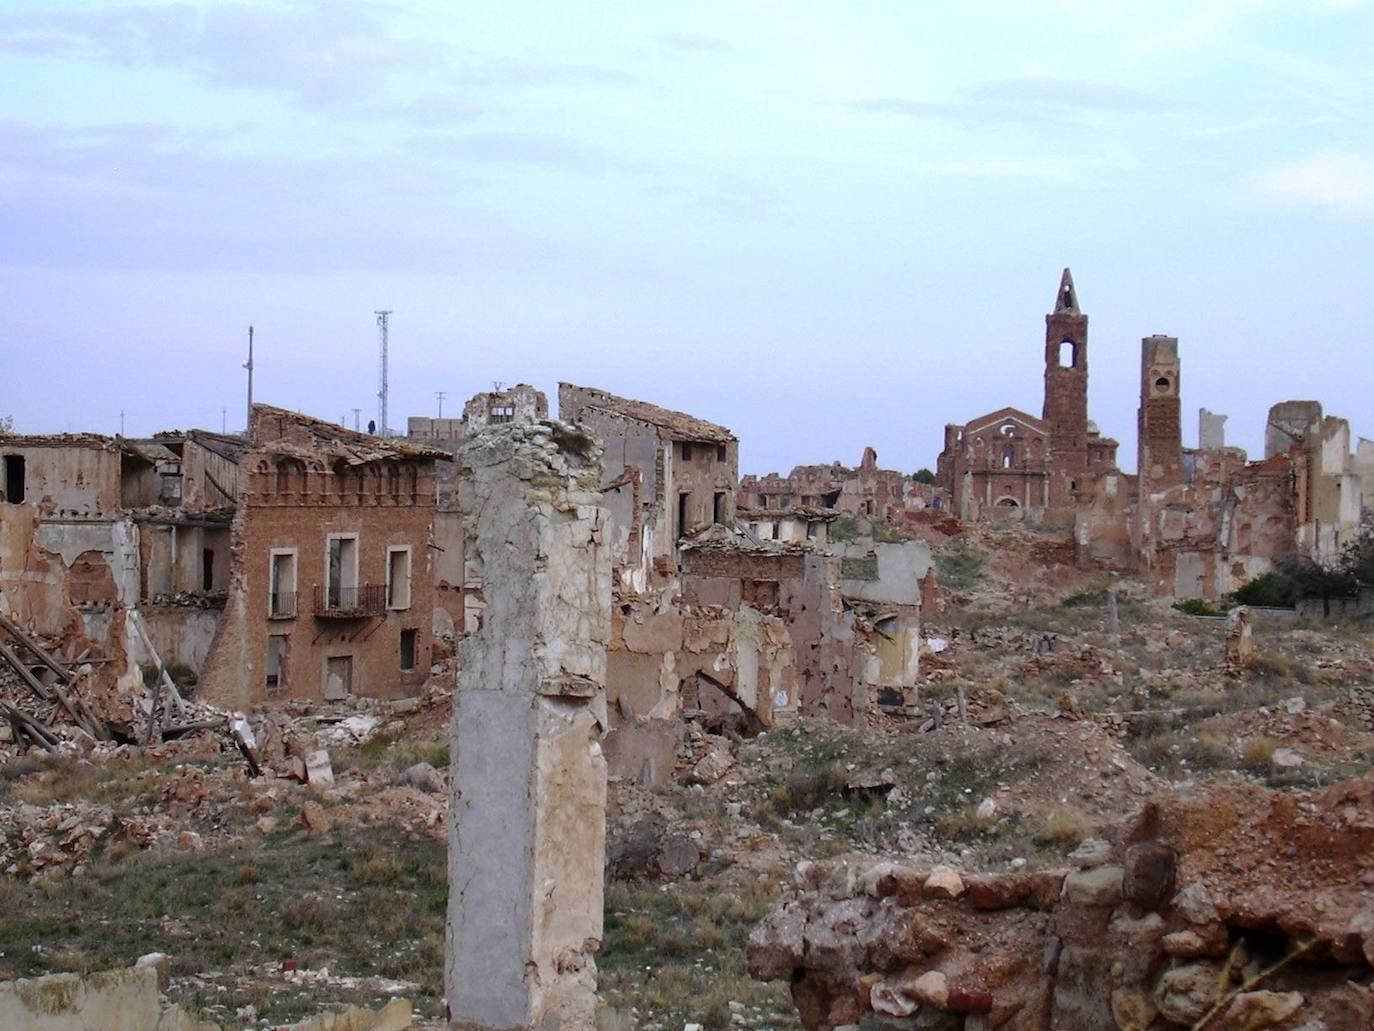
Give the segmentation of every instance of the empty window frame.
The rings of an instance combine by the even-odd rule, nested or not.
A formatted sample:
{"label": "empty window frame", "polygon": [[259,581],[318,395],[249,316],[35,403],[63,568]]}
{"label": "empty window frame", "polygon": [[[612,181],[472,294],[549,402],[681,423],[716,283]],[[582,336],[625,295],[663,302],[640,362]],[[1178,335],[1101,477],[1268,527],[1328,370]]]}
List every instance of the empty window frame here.
{"label": "empty window frame", "polygon": [[727,516],[726,492],[722,491],[718,491],[714,493],[713,502],[713,522],[717,524],[725,524]]}
{"label": "empty window frame", "polygon": [[400,630],[399,658],[401,671],[410,671],[415,669],[416,661],[417,629],[410,628]]}
{"label": "empty window frame", "polygon": [[690,492],[680,492],[678,498],[677,524],[678,528],[678,537],[682,538],[687,534],[689,527],[689,518]]}
{"label": "empty window frame", "polygon": [[208,592],[214,590],[214,576],[215,554],[213,548],[202,548],[201,578],[202,582],[202,590]]}
{"label": "empty window frame", "polygon": [[280,690],[286,686],[288,639],[287,635],[273,634],[267,638],[266,675],[265,679],[267,690],[271,691]]}
{"label": "empty window frame", "polygon": [[493,405],[489,410],[489,423],[493,424],[504,423],[509,423],[513,421],[515,412],[513,405]]}
{"label": "empty window frame", "polygon": [[387,558],[386,604],[389,609],[408,609],[411,603],[411,546],[388,546]]}
{"label": "empty window frame", "polygon": [[716,455],[717,461],[723,462],[727,460],[727,448],[725,444],[721,444],[716,446]]}
{"label": "empty window frame", "polygon": [[680,452],[682,461],[686,462],[690,462],[692,458],[692,446],[690,442],[682,442],[680,446]]}
{"label": "empty window frame", "polygon": [[16,504],[22,503],[25,499],[25,458],[21,455],[6,455],[3,462],[4,468],[4,500],[9,503]]}
{"label": "empty window frame", "polygon": [[269,586],[268,613],[270,618],[291,618],[296,615],[297,597],[297,552],[295,548],[287,549],[271,549],[269,556]]}
{"label": "empty window frame", "polygon": [[328,607],[350,609],[358,606],[358,536],[354,534],[328,534],[326,544],[326,593]]}

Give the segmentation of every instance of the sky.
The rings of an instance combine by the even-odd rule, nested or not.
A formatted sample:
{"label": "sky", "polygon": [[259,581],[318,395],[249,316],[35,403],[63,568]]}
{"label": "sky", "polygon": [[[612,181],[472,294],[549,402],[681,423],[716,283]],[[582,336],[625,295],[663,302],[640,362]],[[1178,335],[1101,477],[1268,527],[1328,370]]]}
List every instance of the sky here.
{"label": "sky", "polygon": [[1229,414],[1228,439],[1261,458],[1265,411],[1279,399],[1312,398],[1374,437],[1374,3],[1357,0],[968,0],[947,6],[899,0],[369,2],[86,3],[0,1],[0,409],[21,432],[120,431],[135,436],[171,428],[243,427],[247,325],[255,325],[255,398],[329,419],[377,418],[377,309],[391,309],[389,424],[404,431],[406,415],[458,414],[465,398],[496,383],[530,382],[551,394],[562,379],[652,401],[727,425],[740,437],[742,473],[836,460],[855,465],[868,444],[890,468],[934,467],[944,427],[1008,405],[1041,413],[1045,322],[1063,267],[1070,266],[1089,325],[1090,414],[1134,471],[1141,338],[1158,332],[1180,337],[1185,445],[1195,445],[1199,407]]}

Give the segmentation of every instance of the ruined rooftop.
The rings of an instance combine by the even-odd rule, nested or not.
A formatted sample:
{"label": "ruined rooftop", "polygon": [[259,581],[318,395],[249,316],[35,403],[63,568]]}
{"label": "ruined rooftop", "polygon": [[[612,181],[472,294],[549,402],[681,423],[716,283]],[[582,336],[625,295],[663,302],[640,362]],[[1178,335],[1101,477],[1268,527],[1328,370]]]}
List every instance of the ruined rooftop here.
{"label": "ruined rooftop", "polygon": [[[625,398],[598,389],[560,382],[560,397],[564,387],[581,392],[585,400],[580,409],[606,412],[649,424],[664,430],[674,439],[722,444],[736,442],[737,438],[729,429],[685,413],[664,408],[645,401]],[[577,413],[560,413],[561,418],[577,417]]]}

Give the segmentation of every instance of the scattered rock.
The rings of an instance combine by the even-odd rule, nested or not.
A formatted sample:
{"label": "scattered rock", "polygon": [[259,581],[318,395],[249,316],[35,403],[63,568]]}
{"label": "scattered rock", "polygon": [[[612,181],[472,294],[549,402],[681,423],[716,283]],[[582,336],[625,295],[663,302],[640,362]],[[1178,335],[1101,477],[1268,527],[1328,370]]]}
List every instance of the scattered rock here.
{"label": "scattered rock", "polygon": [[312,801],[308,801],[302,807],[299,819],[300,824],[309,834],[325,834],[331,829],[331,822],[320,805]]}
{"label": "scattered rock", "polygon": [[1063,890],[1064,898],[1068,903],[1081,906],[1103,908],[1113,908],[1122,898],[1123,867],[1114,865],[1106,865],[1071,873],[1064,879]]}
{"label": "scattered rock", "polygon": [[401,786],[410,786],[430,794],[441,794],[445,792],[447,787],[443,774],[430,764],[425,762],[412,764],[397,777],[397,784]]}
{"label": "scattered rock", "polygon": [[934,868],[927,877],[923,885],[923,892],[930,897],[941,897],[951,899],[956,899],[962,896],[966,890],[964,882],[959,873],[951,867],[941,865]]}

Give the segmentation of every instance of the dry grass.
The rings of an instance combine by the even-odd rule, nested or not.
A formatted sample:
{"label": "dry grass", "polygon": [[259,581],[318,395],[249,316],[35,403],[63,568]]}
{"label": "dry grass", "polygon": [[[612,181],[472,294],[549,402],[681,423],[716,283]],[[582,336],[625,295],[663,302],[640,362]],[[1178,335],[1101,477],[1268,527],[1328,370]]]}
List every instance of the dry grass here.
{"label": "dry grass", "polygon": [[1034,837],[1036,843],[1064,846],[1076,846],[1092,834],[1093,827],[1087,815],[1079,810],[1065,806],[1057,806],[1046,813]]}
{"label": "dry grass", "polygon": [[1263,736],[1246,739],[1241,748],[1241,765],[1246,769],[1255,773],[1268,773],[1272,757],[1278,746],[1277,742],[1270,738]]}

